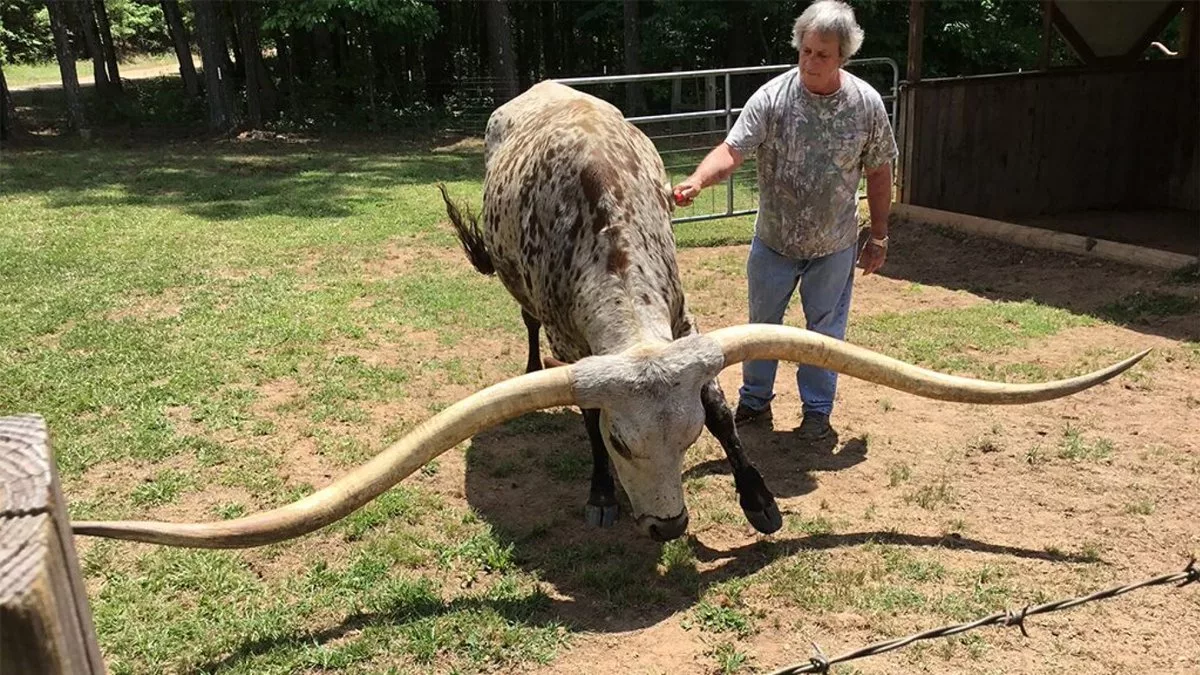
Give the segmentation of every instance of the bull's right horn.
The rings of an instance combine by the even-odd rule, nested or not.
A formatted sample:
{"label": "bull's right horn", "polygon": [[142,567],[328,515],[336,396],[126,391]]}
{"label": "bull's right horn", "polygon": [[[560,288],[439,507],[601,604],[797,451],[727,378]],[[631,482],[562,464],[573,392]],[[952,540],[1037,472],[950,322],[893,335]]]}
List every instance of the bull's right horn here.
{"label": "bull's right horn", "polygon": [[833,338],[795,327],[763,324],[749,324],[715,330],[706,335],[719,344],[725,356],[725,367],[750,359],[786,360],[824,368],[924,397],[956,402],[986,404],[1021,404],[1045,401],[1070,395],[1099,384],[1130,368],[1148,354],[1147,350],[1106,368],[1073,378],[1036,384],[1011,384],[954,376],[924,369]]}
{"label": "bull's right horn", "polygon": [[572,386],[572,368],[566,367],[526,374],[491,386],[453,405],[419,426],[376,456],[324,488],[293,503],[268,511],[232,520],[202,523],[177,523],[142,521],[114,521],[72,522],[72,530],[77,534],[196,548],[241,548],[268,544],[304,535],[341,519],[387,490],[437,456],[480,431],[527,413],[547,408],[575,404],[575,395]]}

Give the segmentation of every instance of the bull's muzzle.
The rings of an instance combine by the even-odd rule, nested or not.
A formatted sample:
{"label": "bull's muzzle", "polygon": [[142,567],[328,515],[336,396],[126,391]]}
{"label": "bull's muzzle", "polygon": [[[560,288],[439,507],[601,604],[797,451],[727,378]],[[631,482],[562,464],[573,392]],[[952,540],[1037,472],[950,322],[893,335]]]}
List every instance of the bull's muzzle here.
{"label": "bull's muzzle", "polygon": [[690,520],[686,508],[679,514],[671,518],[664,519],[653,516],[642,516],[637,519],[637,524],[640,530],[654,540],[660,542],[670,541],[681,537],[686,531]]}

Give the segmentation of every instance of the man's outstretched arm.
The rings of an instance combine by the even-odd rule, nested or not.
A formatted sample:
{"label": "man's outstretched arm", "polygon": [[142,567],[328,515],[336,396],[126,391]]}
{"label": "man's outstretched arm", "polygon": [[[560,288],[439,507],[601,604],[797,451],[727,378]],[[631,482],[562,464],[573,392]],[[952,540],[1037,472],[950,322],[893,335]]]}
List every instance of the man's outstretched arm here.
{"label": "man's outstretched arm", "polygon": [[676,203],[681,206],[690,206],[695,198],[704,188],[727,179],[742,163],[745,156],[724,141],[712,149],[690,176],[677,184],[674,188]]}

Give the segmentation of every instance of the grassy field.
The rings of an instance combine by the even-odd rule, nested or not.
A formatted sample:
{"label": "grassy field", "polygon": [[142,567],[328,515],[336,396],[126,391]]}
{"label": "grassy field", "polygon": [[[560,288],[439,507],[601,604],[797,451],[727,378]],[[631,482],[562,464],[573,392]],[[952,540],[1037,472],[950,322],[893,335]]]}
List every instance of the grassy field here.
{"label": "grassy field", "polygon": [[[751,672],[806,658],[811,638],[833,653],[879,638],[1167,570],[1197,548],[1196,509],[1185,497],[1198,472],[1194,383],[1200,363],[1193,282],[1121,270],[1078,269],[1002,247],[981,250],[948,234],[899,232],[894,274],[861,281],[850,339],[898,357],[949,372],[1021,381],[1064,376],[1116,360],[1149,342],[1158,352],[1123,381],[1065,402],[1018,408],[950,407],[856,382],[845,384],[838,421],[845,444],[825,451],[796,451],[782,419],[799,415],[783,370],[775,431],[746,432],[747,444],[785,508],[786,529],[774,537],[756,537],[743,521],[716,443],[706,434],[689,455],[686,479],[693,536],[660,547],[640,539],[626,520],[611,531],[587,531],[580,520],[591,465],[578,412],[561,409],[527,416],[464,443],[348,519],[308,537],[256,550],[207,552],[78,539],[101,643],[112,673],[457,673],[525,671]],[[46,416],[74,518],[225,519],[280,505],[318,488],[450,403],[523,369],[524,333],[514,305],[496,281],[474,273],[456,246],[434,183],[444,181],[453,195],[477,203],[482,169],[477,146],[326,138],[306,143],[236,143],[43,149],[7,154],[0,168],[0,415],[34,411]],[[1105,625],[1147,632],[1141,662],[1160,673],[1199,656],[1196,595],[1161,593],[1150,609],[1100,608],[1038,622],[1062,637],[1020,638],[977,632],[838,672],[1038,672],[1039,658],[1075,672],[1105,672],[1125,662]],[[750,222],[745,218],[680,226],[680,259],[689,295],[705,329],[745,321],[743,269]],[[728,397],[736,397],[735,368],[721,376]],[[753,203],[753,192],[739,184],[738,205]],[[1131,425],[1122,413],[1157,422]]]}
{"label": "grassy field", "polygon": [[[56,84],[61,83],[61,73],[57,62],[52,61],[47,63],[5,65],[4,71],[8,87],[15,88],[37,85]],[[173,54],[143,55],[118,64],[122,77],[141,70],[174,67],[177,74],[179,59]],[[76,71],[81,83],[93,82],[93,63],[90,59],[76,61]]]}

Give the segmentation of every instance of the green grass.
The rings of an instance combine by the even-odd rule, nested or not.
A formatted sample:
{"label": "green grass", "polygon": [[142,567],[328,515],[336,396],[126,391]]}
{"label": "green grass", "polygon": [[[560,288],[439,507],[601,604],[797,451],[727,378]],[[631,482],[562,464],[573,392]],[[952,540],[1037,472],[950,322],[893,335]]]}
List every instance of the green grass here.
{"label": "green grass", "polygon": [[1132,323],[1143,322],[1155,318],[1178,316],[1192,314],[1200,310],[1200,297],[1158,292],[1144,293],[1139,292],[1124,297],[1117,301],[1103,306],[1098,312],[1098,316],[1106,320],[1121,323]]}
{"label": "green grass", "polygon": [[869,544],[853,554],[838,557],[823,551],[800,551],[763,572],[766,590],[770,595],[802,610],[826,612],[857,611],[871,617],[929,614],[936,618],[960,621],[995,611],[1018,592],[1007,582],[1007,573],[999,568],[985,566],[951,574],[937,561],[901,548]]}
{"label": "green grass", "polygon": [[954,309],[931,309],[903,313],[889,312],[852,318],[848,339],[867,347],[882,350],[898,358],[939,371],[956,372],[1015,380],[1041,379],[1047,374],[1034,364],[995,365],[986,358],[1026,346],[1035,340],[1051,336],[1069,328],[1094,325],[1094,319],[1030,301],[1018,302],[999,302]]}
{"label": "green grass", "polygon": [[921,485],[914,491],[904,496],[904,500],[927,510],[935,510],[943,506],[954,505],[957,501],[957,494],[946,478],[943,477],[936,481]]}
{"label": "green grass", "polygon": [[740,650],[731,642],[722,642],[710,651],[715,661],[719,672],[723,675],[731,675],[741,672],[748,665],[750,658],[748,654]]}
{"label": "green grass", "polygon": [[[480,157],[475,154],[417,152],[403,144],[387,148],[264,149],[217,144],[147,149],[40,150],[0,164],[0,254],[6,262],[0,283],[0,403],[2,414],[34,410],[47,417],[68,495],[97,463],[155,463],[178,456],[188,469],[157,468],[144,483],[124,483],[75,506],[76,517],[134,517],[202,490],[208,485],[247,492],[251,498],[213,501],[194,517],[228,520],[311,493],[311,484],[286,479],[292,469],[284,451],[304,440],[333,465],[357,464],[412,420],[378,416],[373,410],[408,397],[422,359],[454,385],[479,386],[482,373],[469,362],[437,351],[476,335],[519,343],[524,333],[513,304],[496,281],[477,274],[455,248],[433,180],[443,180],[463,198],[479,195]],[[470,514],[444,508],[436,494],[401,485],[317,536],[330,559],[305,563],[306,573],[260,573],[252,566],[295,557],[292,543],[261,549],[251,557],[156,548],[130,557],[104,542],[88,558],[88,575],[103,581],[92,603],[112,673],[205,670],[254,673],[322,669],[362,672],[428,667],[473,672],[549,660],[569,636],[559,624],[532,616],[548,605],[532,574],[515,569],[511,546]],[[447,594],[433,581],[449,575],[477,580],[460,593]],[[432,337],[433,343],[413,344],[416,331]]]}
{"label": "green grass", "polygon": [[[61,74],[57,61],[45,62],[46,63],[8,65],[4,66],[5,77],[9,88],[47,84],[61,84]],[[140,68],[166,66],[173,66],[178,69],[178,58],[173,54],[139,56],[119,64],[122,77],[127,77],[130,72]],[[89,59],[76,61],[76,70],[81,84],[94,82],[92,61]]]}
{"label": "green grass", "polygon": [[1068,425],[1065,429],[1059,443],[1058,458],[1074,461],[1089,461],[1100,462],[1110,459],[1114,450],[1112,442],[1105,438],[1088,439],[1077,429]]}
{"label": "green grass", "polygon": [[[159,672],[168,665],[233,673],[285,673],[314,668],[369,673],[396,666],[421,667],[437,660],[471,673],[486,666],[548,661],[566,637],[558,624],[532,622],[529,617],[548,601],[543,594],[510,575],[487,590],[448,600],[429,582],[392,572],[388,561],[368,552],[339,567],[316,561],[298,575],[264,585],[247,565],[232,554],[161,549],[140,558],[131,573],[109,575],[94,607],[96,623],[106,647],[122,646],[108,663],[111,673]],[[314,621],[334,627],[316,635],[306,626]]]}
{"label": "green grass", "polygon": [[140,506],[165,504],[173,502],[183,490],[193,488],[196,484],[191,477],[179,471],[168,469],[161,472],[154,478],[138,486],[131,491],[130,499],[133,504]]}
{"label": "green grass", "polygon": [[[7,385],[0,393],[0,410],[38,409],[57,432],[62,469],[71,476],[98,462],[131,458],[157,460],[191,449],[162,411],[175,405],[191,408],[191,423],[211,432],[262,423],[250,412],[258,387],[278,378],[294,377],[305,392],[312,421],[363,422],[363,402],[391,399],[403,394],[407,368],[365,365],[352,356],[328,355],[330,343],[357,345],[369,352],[376,340],[401,343],[409,330],[431,330],[447,345],[462,339],[464,328],[520,336],[513,305],[497,284],[462,265],[434,262],[417,255],[411,264],[378,273],[392,239],[445,251],[450,235],[437,225],[444,217],[432,186],[412,184],[416,177],[459,179],[479,166],[473,157],[321,153],[194,152],[188,147],[165,163],[157,152],[34,152],[0,166],[5,206],[0,216],[0,254],[8,263],[0,288],[0,373]],[[459,181],[451,188],[470,194],[478,184]],[[367,308],[353,304],[365,295],[377,300]]]}

